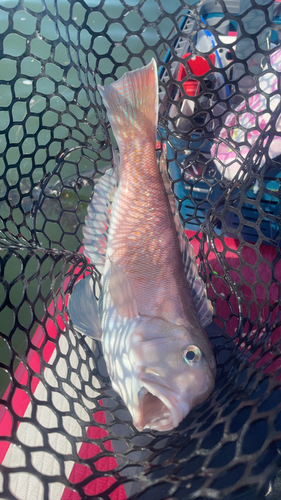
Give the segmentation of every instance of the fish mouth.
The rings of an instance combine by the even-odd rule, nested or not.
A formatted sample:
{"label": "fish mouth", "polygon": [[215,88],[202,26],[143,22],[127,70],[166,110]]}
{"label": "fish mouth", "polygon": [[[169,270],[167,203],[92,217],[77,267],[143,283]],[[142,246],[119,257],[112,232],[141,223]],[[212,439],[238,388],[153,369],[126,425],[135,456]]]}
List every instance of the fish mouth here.
{"label": "fish mouth", "polygon": [[140,431],[146,428],[161,431],[168,431],[173,429],[178,426],[180,422],[184,417],[182,409],[177,399],[171,389],[167,387],[166,383],[158,377],[153,377],[152,381],[150,376],[150,379],[144,378],[141,379],[141,384],[142,386],[138,394],[140,409],[140,415],[138,421],[134,421],[135,427]]}

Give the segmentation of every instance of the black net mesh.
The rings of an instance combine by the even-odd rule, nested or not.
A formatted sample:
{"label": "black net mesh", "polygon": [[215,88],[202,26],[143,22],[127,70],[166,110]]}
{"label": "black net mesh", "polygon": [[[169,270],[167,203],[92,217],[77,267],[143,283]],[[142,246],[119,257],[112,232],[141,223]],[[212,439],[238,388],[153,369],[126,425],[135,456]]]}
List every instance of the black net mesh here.
{"label": "black net mesh", "polygon": [[[280,295],[281,277],[280,240],[281,126],[280,92],[281,52],[279,44],[279,4],[269,0],[233,0],[196,2],[180,0],[79,0],[0,0],[0,151],[1,274],[0,293],[0,498],[12,500],[138,499],[280,499],[278,471],[281,449],[280,341],[281,337]],[[115,145],[97,89],[97,83],[108,84],[126,72],[148,63],[153,55],[158,63],[160,87],[159,124],[157,150],[165,148],[172,184],[182,221],[198,257],[199,268],[214,307],[214,321],[207,329],[216,353],[218,372],[215,389],[207,401],[195,409],[172,433],[136,432],[128,411],[111,387],[99,344],[72,331],[66,303],[78,277],[94,272],[98,294],[99,276],[83,255],[82,229],[94,184],[111,164],[111,144]]]}

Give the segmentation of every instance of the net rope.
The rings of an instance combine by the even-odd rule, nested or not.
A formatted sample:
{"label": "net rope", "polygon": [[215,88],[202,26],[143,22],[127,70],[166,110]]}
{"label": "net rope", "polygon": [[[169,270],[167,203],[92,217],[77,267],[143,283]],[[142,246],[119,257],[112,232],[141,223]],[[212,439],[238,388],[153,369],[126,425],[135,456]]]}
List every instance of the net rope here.
{"label": "net rope", "polygon": [[[11,500],[148,499],[247,500],[280,498],[281,409],[280,300],[281,274],[280,244],[281,140],[281,52],[279,36],[281,20],[279,3],[263,0],[189,2],[182,0],[92,0],[75,2],[67,0],[0,0],[0,277],[0,498]],[[72,329],[67,307],[69,295],[78,279],[92,273],[98,297],[100,275],[83,255],[82,229],[93,190],[97,181],[112,164],[112,147],[116,146],[96,84],[108,84],[126,72],[146,64],[155,57],[159,72],[159,122],[156,152],[166,151],[169,173],[181,220],[196,253],[199,270],[214,308],[213,323],[206,329],[214,348],[218,369],[215,388],[208,400],[190,413],[177,429],[166,434],[148,430],[138,433],[120,397],[112,390],[99,343],[80,335]],[[205,66],[198,75],[198,62]]]}

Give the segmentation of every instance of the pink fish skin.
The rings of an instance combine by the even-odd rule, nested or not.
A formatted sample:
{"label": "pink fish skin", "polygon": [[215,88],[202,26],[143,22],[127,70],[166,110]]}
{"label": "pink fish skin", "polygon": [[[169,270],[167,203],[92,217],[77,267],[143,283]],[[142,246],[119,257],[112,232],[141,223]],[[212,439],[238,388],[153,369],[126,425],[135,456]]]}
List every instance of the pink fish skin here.
{"label": "pink fish skin", "polygon": [[198,319],[191,296],[189,286],[186,280],[173,216],[157,162],[155,149],[158,108],[157,81],[156,64],[152,62],[145,69],[125,74],[123,78],[103,90],[102,94],[113,131],[119,147],[120,157],[120,174],[119,187],[114,208],[114,229],[110,233],[110,255],[112,260],[120,265],[127,276],[133,290],[140,315],[158,316],[169,322],[184,325],[192,321],[197,325]]}
{"label": "pink fish skin", "polygon": [[[118,183],[110,212],[110,219],[102,278],[103,292],[98,305],[91,304],[92,318],[96,317],[98,309],[100,317],[100,327],[95,325],[96,333],[89,333],[89,328],[81,331],[101,340],[104,356],[113,387],[121,396],[132,415],[135,427],[140,431],[147,428],[165,432],[177,427],[190,410],[207,398],[213,389],[216,371],[216,364],[209,341],[201,324],[186,275],[180,245],[180,241],[171,207],[171,194],[168,196],[157,161],[155,149],[158,112],[158,85],[156,64],[153,59],[147,66],[125,74],[122,78],[110,85],[99,88],[120,151],[120,163],[118,167]],[[85,322],[86,310],[85,302],[92,292],[88,284],[82,284],[74,290],[80,301],[71,300],[72,316],[80,315],[80,325]],[[97,240],[91,238],[92,227],[96,224],[99,231],[103,231],[105,227],[92,221],[95,210],[93,197],[92,206],[89,210],[84,232],[85,240],[85,254],[91,257],[91,244]],[[192,281],[202,287],[201,279],[193,274]],[[101,182],[107,183],[105,175]],[[98,205],[103,208],[104,200]],[[100,248],[105,246],[104,238]]]}

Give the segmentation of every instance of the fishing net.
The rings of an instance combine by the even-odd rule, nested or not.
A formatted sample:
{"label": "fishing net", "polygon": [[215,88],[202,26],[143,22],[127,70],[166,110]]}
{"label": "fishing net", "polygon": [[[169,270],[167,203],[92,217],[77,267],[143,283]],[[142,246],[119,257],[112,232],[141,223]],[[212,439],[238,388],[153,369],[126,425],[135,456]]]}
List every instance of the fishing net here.
{"label": "fishing net", "polygon": [[[281,408],[280,298],[281,270],[280,248],[281,136],[280,74],[281,63],[279,3],[265,0],[186,1],[182,0],[79,0],[0,0],[1,59],[0,64],[0,212],[1,216],[0,349],[0,498],[12,500],[147,499],[199,499],[244,500],[280,498]],[[213,322],[207,329],[219,367],[215,389],[207,401],[195,409],[173,432],[137,431],[120,397],[112,389],[106,370],[100,344],[75,333],[69,321],[67,303],[76,281],[88,274],[93,274],[98,296],[100,276],[83,255],[82,228],[95,183],[111,165],[114,141],[96,84],[108,84],[128,71],[147,64],[153,55],[159,70],[160,99],[157,153],[166,152],[171,181],[181,219],[197,256],[198,265],[214,308]]]}

